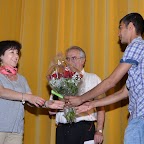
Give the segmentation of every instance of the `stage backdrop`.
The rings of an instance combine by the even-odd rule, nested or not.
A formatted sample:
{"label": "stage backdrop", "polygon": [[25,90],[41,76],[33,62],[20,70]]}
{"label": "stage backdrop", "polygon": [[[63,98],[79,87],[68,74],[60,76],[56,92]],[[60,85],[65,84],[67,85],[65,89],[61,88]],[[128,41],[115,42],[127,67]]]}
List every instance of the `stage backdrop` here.
{"label": "stage backdrop", "polygon": [[[47,99],[49,99],[50,92],[47,86],[46,76],[49,64],[53,57],[60,51],[64,52],[69,46],[76,45],[82,47],[85,51],[87,55],[87,60],[85,70],[91,72],[95,73],[104,79],[111,73],[118,64],[123,52],[124,47],[120,47],[118,40],[118,32],[119,20],[128,13],[133,12],[140,12],[144,17],[144,0],[0,0],[0,40],[14,39],[20,41],[23,45],[21,58],[19,64],[19,72],[26,77],[33,93]],[[55,144],[55,122],[54,118],[48,116],[48,110],[39,109],[26,107],[25,116],[24,144]],[[123,142],[124,130],[127,124],[127,118],[128,114],[127,109],[127,101],[122,101],[120,102],[106,107],[106,117],[104,133],[104,144],[122,144]],[[114,92],[122,87],[125,82],[124,78],[117,86],[116,88],[109,91],[107,95]]]}

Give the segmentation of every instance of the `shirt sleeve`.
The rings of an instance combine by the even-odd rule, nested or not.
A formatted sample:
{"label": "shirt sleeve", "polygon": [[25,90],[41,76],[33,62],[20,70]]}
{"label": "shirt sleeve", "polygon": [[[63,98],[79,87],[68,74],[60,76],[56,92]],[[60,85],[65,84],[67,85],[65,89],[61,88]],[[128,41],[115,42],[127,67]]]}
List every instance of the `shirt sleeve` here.
{"label": "shirt sleeve", "polygon": [[120,59],[120,63],[127,63],[137,66],[139,63],[142,57],[143,49],[142,49],[140,44],[137,42],[135,42],[131,44],[127,46],[127,47],[121,60]]}
{"label": "shirt sleeve", "polygon": [[100,82],[101,84],[101,80],[100,77],[95,74],[94,74],[92,79],[90,80],[93,82],[91,82],[93,85],[93,87],[97,86]]}

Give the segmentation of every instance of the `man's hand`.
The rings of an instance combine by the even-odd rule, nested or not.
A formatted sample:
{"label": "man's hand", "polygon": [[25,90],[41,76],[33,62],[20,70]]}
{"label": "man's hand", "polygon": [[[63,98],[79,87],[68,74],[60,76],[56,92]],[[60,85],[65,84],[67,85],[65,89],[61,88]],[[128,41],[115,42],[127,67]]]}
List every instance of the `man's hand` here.
{"label": "man's hand", "polygon": [[77,107],[75,107],[76,111],[76,114],[83,113],[81,112],[86,112],[93,108],[91,104],[93,102],[87,102]]}
{"label": "man's hand", "polygon": [[45,102],[45,106],[46,108],[57,109],[63,109],[65,104],[63,101],[55,100],[50,100]]}
{"label": "man's hand", "polygon": [[95,131],[94,140],[95,144],[102,144],[102,143],[104,139],[103,134],[97,131],[96,133]]}
{"label": "man's hand", "polygon": [[66,107],[67,106],[74,106],[72,107],[77,106],[83,103],[82,102],[82,101],[80,96],[65,96]]}

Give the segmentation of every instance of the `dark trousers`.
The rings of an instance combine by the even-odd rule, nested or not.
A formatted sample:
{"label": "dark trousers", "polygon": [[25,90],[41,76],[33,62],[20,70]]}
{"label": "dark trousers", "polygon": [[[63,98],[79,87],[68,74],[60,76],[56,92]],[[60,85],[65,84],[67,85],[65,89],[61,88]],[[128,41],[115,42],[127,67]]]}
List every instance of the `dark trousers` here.
{"label": "dark trousers", "polygon": [[85,142],[83,141],[93,140],[94,138],[95,129],[94,122],[86,121],[81,121],[81,122],[69,124],[60,124],[57,126],[56,133],[56,144],[82,144]]}

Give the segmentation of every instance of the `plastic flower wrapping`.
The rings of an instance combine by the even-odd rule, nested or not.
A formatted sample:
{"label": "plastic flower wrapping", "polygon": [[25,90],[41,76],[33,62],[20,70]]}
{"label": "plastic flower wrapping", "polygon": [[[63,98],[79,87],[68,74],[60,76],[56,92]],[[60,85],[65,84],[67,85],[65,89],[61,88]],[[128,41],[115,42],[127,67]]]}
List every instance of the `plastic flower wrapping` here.
{"label": "plastic flower wrapping", "polygon": [[[47,78],[50,86],[52,90],[52,94],[56,95],[57,96],[62,99],[65,96],[74,96],[78,94],[78,92],[80,84],[82,78],[82,74],[74,67],[69,64],[62,55],[62,54],[58,55],[57,55],[51,63],[51,65],[48,71],[48,73]],[[65,107],[64,110],[64,115],[68,123],[76,122],[75,121],[76,116],[75,112],[75,109],[72,107]]]}

